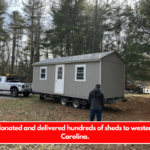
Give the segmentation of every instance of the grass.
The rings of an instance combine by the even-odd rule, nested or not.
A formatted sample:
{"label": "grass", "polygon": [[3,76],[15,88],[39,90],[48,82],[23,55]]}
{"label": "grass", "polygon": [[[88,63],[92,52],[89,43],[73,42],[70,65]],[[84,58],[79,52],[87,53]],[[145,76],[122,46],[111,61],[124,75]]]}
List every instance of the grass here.
{"label": "grass", "polygon": [[145,98],[150,98],[150,94],[138,94],[128,93],[125,95],[125,98],[140,97]]}
{"label": "grass", "polygon": [[[89,109],[74,109],[73,107],[69,106],[61,106],[58,101],[45,100],[43,101],[39,100],[39,96],[37,95],[32,95],[28,97],[22,97],[24,96],[19,97],[16,99],[0,99],[0,121],[60,121],[64,120],[64,118],[74,119],[74,121],[87,121],[89,117]],[[80,145],[77,145],[78,148],[71,147],[73,146],[68,147],[64,144],[55,145],[51,144],[0,144],[0,150],[29,150],[27,149],[34,150],[58,150],[70,148],[71,149],[82,149],[78,147]],[[136,119],[131,116],[136,112],[139,107],[138,107],[132,112],[128,112],[129,108],[128,102],[122,103],[118,104],[118,108],[116,104],[112,106],[105,108],[103,115],[103,118],[110,121],[122,116],[123,120],[124,120],[126,116],[131,117],[130,121],[131,120]],[[133,99],[131,98],[136,99],[141,98],[150,99],[150,94],[137,94],[127,93],[124,98]],[[110,149],[107,145],[97,145],[97,149],[95,150],[104,149],[102,150]],[[124,107],[123,111],[120,110],[120,107]],[[136,100],[135,100],[133,104],[136,105]],[[132,102],[131,100],[129,103],[131,104]],[[143,102],[147,103],[147,100]],[[121,147],[117,148],[121,150]],[[93,145],[89,148],[92,149],[91,147],[95,145]],[[130,146],[127,148],[130,149]],[[113,148],[116,149],[117,147]]]}
{"label": "grass", "polygon": [[1,150],[61,150],[61,148],[59,144],[57,147],[53,147],[53,145],[47,144],[35,144],[37,145],[33,144],[35,145],[31,144],[22,144],[24,145],[20,144],[5,144],[6,145],[4,145],[4,144],[0,145]]}
{"label": "grass", "polygon": [[48,101],[40,101],[38,96],[30,96],[26,98],[24,97],[18,97],[18,99],[2,100],[0,98],[0,104],[1,102],[0,109],[0,121],[46,121],[53,120],[53,111],[56,109],[55,106],[50,106],[50,102]]}
{"label": "grass", "polygon": [[[0,121],[60,121],[64,118],[70,117],[71,118],[73,117],[78,120],[83,121],[85,120],[85,116],[83,114],[87,113],[88,114],[89,114],[89,110],[87,110],[75,109],[70,106],[65,106],[60,105],[58,101],[53,101],[47,98],[47,100],[39,100],[39,96],[37,95],[32,95],[28,97],[25,97],[21,96],[16,99],[0,99]],[[150,99],[150,94],[138,94],[126,93],[125,98],[130,99],[138,97],[142,99],[143,98]],[[80,112],[80,116],[79,114]]]}

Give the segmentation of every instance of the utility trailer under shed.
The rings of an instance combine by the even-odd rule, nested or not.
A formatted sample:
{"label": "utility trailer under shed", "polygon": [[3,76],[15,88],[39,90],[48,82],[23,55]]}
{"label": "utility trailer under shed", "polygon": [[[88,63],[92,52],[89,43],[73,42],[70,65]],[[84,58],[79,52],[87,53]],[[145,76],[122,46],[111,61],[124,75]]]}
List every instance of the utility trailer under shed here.
{"label": "utility trailer under shed", "polygon": [[112,52],[107,52],[87,54],[83,55],[64,57],[59,58],[47,59],[33,64],[33,92],[39,93],[41,100],[45,96],[49,96],[54,97],[58,100],[60,97],[60,101],[62,105],[67,105],[69,101],[72,103],[73,107],[77,108],[82,105],[86,105],[89,93],[95,86],[95,84],[101,84],[101,89],[105,95],[106,103],[110,103],[116,100],[121,100],[124,96],[125,83],[124,81],[125,63],[118,53],[114,51],[110,51]]}

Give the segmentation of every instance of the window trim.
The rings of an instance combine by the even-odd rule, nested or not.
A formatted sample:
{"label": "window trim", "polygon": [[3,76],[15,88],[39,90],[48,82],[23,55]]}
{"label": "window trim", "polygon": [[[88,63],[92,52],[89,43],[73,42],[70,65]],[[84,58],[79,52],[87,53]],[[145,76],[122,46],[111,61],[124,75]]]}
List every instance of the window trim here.
{"label": "window trim", "polygon": [[[86,64],[78,64],[80,65],[75,65],[75,81],[79,81],[84,82],[86,81]],[[78,67],[83,67],[84,69],[84,77],[83,75],[84,79],[77,79],[77,68],[80,68]]]}
{"label": "window trim", "polygon": [[[40,67],[40,80],[47,80],[47,67]],[[42,68],[43,69],[45,69],[45,78],[41,78],[42,71],[41,73]]]}

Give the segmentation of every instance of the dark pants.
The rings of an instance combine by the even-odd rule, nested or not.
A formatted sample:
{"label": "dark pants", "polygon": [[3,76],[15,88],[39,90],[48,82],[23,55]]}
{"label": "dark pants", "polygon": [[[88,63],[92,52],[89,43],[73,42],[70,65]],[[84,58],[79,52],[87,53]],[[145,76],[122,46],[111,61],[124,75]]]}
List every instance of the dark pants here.
{"label": "dark pants", "polygon": [[96,113],[97,117],[97,121],[101,121],[101,118],[102,110],[95,110],[91,109],[90,114],[90,121],[94,121],[95,115]]}

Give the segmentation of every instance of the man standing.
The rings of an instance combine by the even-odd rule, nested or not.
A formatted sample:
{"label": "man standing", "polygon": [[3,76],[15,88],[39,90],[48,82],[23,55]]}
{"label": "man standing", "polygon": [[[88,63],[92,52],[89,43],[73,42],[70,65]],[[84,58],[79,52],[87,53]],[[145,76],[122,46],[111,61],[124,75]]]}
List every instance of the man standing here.
{"label": "man standing", "polygon": [[89,108],[91,109],[90,114],[90,121],[94,121],[95,115],[96,113],[97,117],[97,121],[101,121],[101,117],[102,111],[105,101],[104,95],[101,91],[100,88],[100,84],[96,84],[96,86],[89,94],[89,96],[88,101],[91,107]]}

